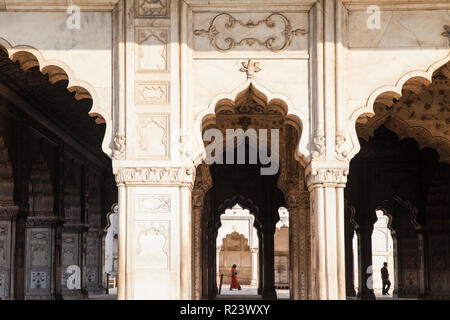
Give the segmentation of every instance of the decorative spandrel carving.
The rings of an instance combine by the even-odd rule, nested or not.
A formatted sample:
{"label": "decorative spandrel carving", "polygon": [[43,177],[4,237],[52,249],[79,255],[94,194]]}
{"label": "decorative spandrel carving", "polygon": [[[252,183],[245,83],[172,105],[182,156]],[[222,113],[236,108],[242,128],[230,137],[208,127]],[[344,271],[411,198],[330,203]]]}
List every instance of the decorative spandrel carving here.
{"label": "decorative spandrel carving", "polygon": [[246,21],[241,20],[228,13],[220,13],[211,20],[207,29],[197,29],[193,32],[195,36],[208,38],[211,46],[216,50],[223,53],[231,51],[239,47],[244,47],[254,49],[254,47],[259,47],[274,52],[280,52],[285,50],[291,45],[293,38],[307,35],[309,33],[303,28],[295,29],[292,25],[290,20],[284,15],[279,13],[273,13],[261,19],[255,20],[250,19]]}
{"label": "decorative spandrel carving", "polygon": [[163,72],[168,70],[169,65],[168,62],[168,28],[136,28],[137,38],[137,71]]}
{"label": "decorative spandrel carving", "polygon": [[147,17],[155,18],[156,17],[168,17],[169,13],[169,6],[170,0],[139,0],[136,5],[136,17],[146,18]]}

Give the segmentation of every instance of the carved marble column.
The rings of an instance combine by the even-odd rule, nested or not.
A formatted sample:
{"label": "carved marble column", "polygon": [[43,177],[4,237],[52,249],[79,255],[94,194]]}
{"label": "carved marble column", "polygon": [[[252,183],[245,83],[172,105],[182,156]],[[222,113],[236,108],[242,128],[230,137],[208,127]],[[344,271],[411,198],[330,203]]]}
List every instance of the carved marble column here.
{"label": "carved marble column", "polygon": [[311,202],[311,227],[312,291],[312,299],[330,300],[345,299],[345,272],[344,217],[344,199],[343,188],[345,185],[348,172],[348,163],[340,162],[326,162],[318,163],[314,161],[307,167],[305,172],[307,180],[307,185],[310,192]]}
{"label": "carved marble column", "polygon": [[58,217],[29,217],[26,222],[26,246],[26,255],[25,260],[26,264],[25,287],[25,300],[51,300],[55,298],[55,285],[54,281],[55,263],[55,233],[56,225],[60,223]]}
{"label": "carved marble column", "polygon": [[212,179],[209,170],[209,166],[202,164],[196,169],[196,177],[193,191],[192,192],[192,234],[193,240],[192,247],[193,253],[192,251],[193,285],[193,289],[192,298],[196,300],[201,299],[202,293],[202,273],[204,270],[204,266],[202,262],[202,232],[207,232],[202,226],[202,214],[204,210],[205,198],[206,192],[212,187]]}
{"label": "carved marble column", "polygon": [[371,300],[375,299],[373,287],[373,277],[372,250],[372,239],[373,225],[361,225],[360,232],[360,253],[359,260],[360,258],[361,269],[359,275],[360,278],[359,285],[358,297],[362,299]]}
{"label": "carved marble column", "polygon": [[264,282],[263,272],[264,268],[263,259],[264,259],[263,254],[263,249],[262,251],[263,245],[263,236],[261,231],[257,231],[258,237],[259,244],[258,245],[259,249],[258,253],[259,265],[259,274],[258,287],[257,291],[258,295],[261,295],[263,290]]}
{"label": "carved marble column", "polygon": [[[286,200],[289,213],[289,227],[290,239],[289,243],[290,249],[290,293],[291,299],[298,300],[303,300],[307,299],[308,285],[308,274],[309,254],[307,246],[307,238],[309,235],[307,216],[310,214],[309,209],[309,195],[308,191],[291,190],[287,192]],[[300,188],[297,184],[296,189]]]}
{"label": "carved marble column", "polygon": [[8,300],[14,298],[14,274],[15,268],[14,263],[16,235],[16,221],[19,211],[19,207],[14,204],[14,184],[12,166],[9,160],[8,151],[4,143],[3,137],[0,136],[0,300]]}
{"label": "carved marble column", "polygon": [[11,206],[4,206],[0,207],[0,300],[8,300],[14,298],[14,265],[15,245],[10,245],[15,243],[16,220],[19,209],[18,207],[11,204]]}
{"label": "carved marble column", "polygon": [[66,223],[63,228],[62,233],[61,258],[61,286],[64,299],[78,299],[83,298],[83,294],[81,284],[82,273],[83,241],[83,233],[87,232],[88,227],[80,223],[78,224],[68,224]]}
{"label": "carved marble column", "polygon": [[354,265],[353,242],[353,234],[354,230],[352,226],[350,221],[350,217],[351,213],[349,208],[346,208],[345,213],[345,260],[346,282],[346,295],[351,297],[355,297],[356,295],[355,287],[354,283]]}
{"label": "carved marble column", "polygon": [[191,299],[192,293],[191,283],[192,265],[191,247],[192,243],[190,218],[191,214],[191,190],[194,180],[194,170],[181,167],[123,168],[114,168],[119,191],[119,299]]}

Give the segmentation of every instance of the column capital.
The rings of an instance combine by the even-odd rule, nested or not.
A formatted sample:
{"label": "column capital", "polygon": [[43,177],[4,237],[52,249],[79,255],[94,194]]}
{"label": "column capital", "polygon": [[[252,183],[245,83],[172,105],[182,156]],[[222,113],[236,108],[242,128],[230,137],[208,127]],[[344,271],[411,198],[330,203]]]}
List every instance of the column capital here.
{"label": "column capital", "polygon": [[12,220],[10,221],[16,220],[19,213],[19,207],[12,202],[6,201],[4,203],[0,202],[1,207],[0,208],[0,220]]}
{"label": "column capital", "polygon": [[195,176],[195,167],[118,167],[113,170],[116,180],[117,186],[186,186],[192,189],[193,187]]}
{"label": "column capital", "polygon": [[347,176],[349,172],[349,162],[339,161],[311,161],[305,170],[306,181],[308,189],[311,190],[311,188],[320,187],[345,187],[347,180]]}

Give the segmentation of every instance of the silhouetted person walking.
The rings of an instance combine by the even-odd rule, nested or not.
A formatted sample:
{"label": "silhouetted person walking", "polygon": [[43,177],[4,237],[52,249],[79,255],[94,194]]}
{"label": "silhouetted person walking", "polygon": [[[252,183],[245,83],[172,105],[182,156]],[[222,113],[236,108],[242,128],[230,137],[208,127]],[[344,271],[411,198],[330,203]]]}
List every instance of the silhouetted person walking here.
{"label": "silhouetted person walking", "polygon": [[383,287],[382,292],[383,295],[387,295],[391,285],[391,283],[389,279],[389,273],[387,267],[387,262],[384,262],[383,267],[381,268],[382,286]]}

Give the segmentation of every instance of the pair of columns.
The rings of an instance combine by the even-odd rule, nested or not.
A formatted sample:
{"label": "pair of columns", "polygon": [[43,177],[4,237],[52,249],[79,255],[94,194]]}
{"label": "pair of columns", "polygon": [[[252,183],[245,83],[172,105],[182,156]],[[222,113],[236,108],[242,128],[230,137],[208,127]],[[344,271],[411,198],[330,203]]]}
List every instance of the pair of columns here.
{"label": "pair of columns", "polygon": [[[196,272],[193,268],[193,238],[196,230],[192,228],[193,214],[191,199],[195,176],[195,169],[183,167],[119,167],[114,170],[119,192],[119,230],[118,299],[194,299],[193,280]],[[331,166],[321,166],[313,163],[308,166],[305,172],[310,197],[311,251],[309,293],[303,293],[307,298],[316,299],[345,299],[345,254],[344,231],[344,189],[348,172],[348,163]],[[266,232],[259,251],[264,263],[260,271],[260,284],[274,283],[273,233]],[[261,294],[267,298],[276,296],[274,286],[263,285]],[[298,276],[299,281],[305,281],[304,277]]]}

